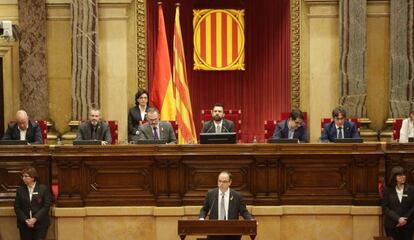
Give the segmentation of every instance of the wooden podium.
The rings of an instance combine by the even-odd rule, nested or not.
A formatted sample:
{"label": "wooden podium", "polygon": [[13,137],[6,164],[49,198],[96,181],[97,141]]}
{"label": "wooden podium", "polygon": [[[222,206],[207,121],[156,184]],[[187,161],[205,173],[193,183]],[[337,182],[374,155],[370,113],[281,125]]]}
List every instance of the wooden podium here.
{"label": "wooden podium", "polygon": [[178,234],[182,240],[184,240],[187,235],[217,235],[221,236],[230,235],[250,235],[251,240],[254,240],[257,234],[257,224],[256,220],[225,220],[227,221],[219,220],[178,220]]}

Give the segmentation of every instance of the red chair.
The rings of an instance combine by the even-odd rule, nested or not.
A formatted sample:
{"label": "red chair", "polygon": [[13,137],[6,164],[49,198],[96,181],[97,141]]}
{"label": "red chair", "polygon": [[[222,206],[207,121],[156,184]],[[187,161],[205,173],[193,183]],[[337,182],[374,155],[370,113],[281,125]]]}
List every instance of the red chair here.
{"label": "red chair", "polygon": [[[235,131],[237,134],[237,138],[240,142],[241,138],[242,130],[242,112],[239,108],[239,110],[224,110],[225,118],[234,122]],[[201,110],[201,119],[202,125],[207,121],[212,120],[211,110],[209,109],[207,110]]]}
{"label": "red chair", "polygon": [[175,136],[178,142],[178,125],[177,121],[169,121],[171,124],[175,134]]}
{"label": "red chair", "polygon": [[112,139],[112,143],[110,144],[118,144],[118,121],[114,120],[108,120],[107,122],[109,126]]}
{"label": "red chair", "polygon": [[[357,118],[348,118],[347,120],[351,122],[355,123],[355,124],[357,128],[358,133],[360,136],[360,124],[361,126],[359,119]],[[324,125],[327,123],[329,123],[333,121],[333,119],[331,118],[322,118],[321,121],[321,134],[323,134]]]}
{"label": "red chair", "polygon": [[35,122],[39,125],[41,132],[43,143],[43,144],[47,144],[47,121],[45,120],[36,120]]}
{"label": "red chair", "polygon": [[266,140],[271,138],[272,137],[275,130],[276,124],[279,122],[275,120],[265,120],[264,123],[264,139]]}
{"label": "red chair", "polygon": [[402,118],[395,118],[393,121],[393,140],[398,141],[400,137],[400,130],[402,126],[402,123],[404,119]]}

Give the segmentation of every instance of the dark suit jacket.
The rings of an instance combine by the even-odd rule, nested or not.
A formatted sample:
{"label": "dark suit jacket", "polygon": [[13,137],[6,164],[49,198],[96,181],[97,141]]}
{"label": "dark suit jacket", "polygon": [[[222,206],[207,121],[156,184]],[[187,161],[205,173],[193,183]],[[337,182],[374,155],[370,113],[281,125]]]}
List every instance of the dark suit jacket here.
{"label": "dark suit jacket", "polygon": [[[169,143],[175,143],[177,142],[173,127],[172,126],[170,122],[166,121],[160,121],[159,124],[159,128],[160,139],[165,140]],[[154,139],[153,129],[151,125],[148,123],[146,123],[140,127],[140,131],[138,137],[138,139]]]}
{"label": "dark suit jacket", "polygon": [[[202,133],[215,133],[215,129],[214,120],[209,120],[211,121],[204,122],[201,132]],[[235,132],[234,129],[234,125],[233,121],[229,120],[223,119],[222,128],[222,132]]]}
{"label": "dark suit jacket", "polygon": [[[252,215],[248,211],[244,202],[242,195],[236,191],[230,189],[229,203],[228,212],[227,211],[228,217],[227,215],[228,220],[235,220],[239,219],[240,214],[244,219],[249,220],[253,219]],[[218,195],[219,189],[215,188],[208,191],[207,195],[205,199],[204,204],[199,213],[199,218],[203,218],[205,219],[208,214],[210,219],[218,219]]]}
{"label": "dark suit jacket", "polygon": [[[106,122],[99,121],[97,125],[96,134],[96,140],[106,141],[108,144],[112,144],[112,140],[109,126]],[[90,121],[87,121],[79,125],[77,132],[76,139],[74,140],[95,140],[93,139],[92,138],[92,125]]]}
{"label": "dark suit jacket", "polygon": [[384,196],[382,200],[382,205],[383,211],[385,218],[384,224],[386,228],[393,228],[397,225],[399,217],[407,217],[407,225],[413,225],[414,201],[414,187],[410,185],[406,184],[403,191],[403,196],[400,204],[397,193],[395,188],[384,188]]}
{"label": "dark suit jacket", "polygon": [[[330,123],[325,124],[321,138],[321,141],[328,141],[333,142],[337,137],[337,131],[334,120]],[[344,138],[359,138],[359,136],[355,123],[349,121],[345,121],[343,126],[343,130]]]}
{"label": "dark suit jacket", "polygon": [[19,187],[16,192],[16,196],[14,205],[14,209],[17,217],[17,226],[20,228],[26,225],[25,221],[30,218],[30,209],[32,212],[32,217],[36,218],[35,228],[48,227],[50,223],[49,213],[51,198],[50,192],[47,186],[36,183],[32,196],[32,200],[30,201],[28,188],[24,184]]}
{"label": "dark suit jacket", "polygon": [[[26,135],[26,139],[28,143],[35,144],[42,144],[43,142],[41,132],[41,130],[38,124],[32,121],[29,121],[27,130]],[[9,124],[8,128],[2,139],[5,140],[20,140],[20,131],[18,128],[18,124],[16,123],[13,123]]]}
{"label": "dark suit jacket", "polygon": [[[287,139],[289,135],[288,120],[282,120],[284,121],[280,121],[276,126],[272,139]],[[302,125],[296,129],[295,129],[293,137],[299,139],[299,141],[304,142],[308,142],[308,137],[306,125],[302,124],[304,125]]]}
{"label": "dark suit jacket", "polygon": [[[145,121],[145,118],[143,119],[142,120],[141,115],[139,107],[135,106],[135,107],[130,108],[128,114],[128,138],[130,141],[135,134],[136,136],[136,132],[139,130],[140,122]],[[147,111],[148,109],[148,104],[146,110]]]}

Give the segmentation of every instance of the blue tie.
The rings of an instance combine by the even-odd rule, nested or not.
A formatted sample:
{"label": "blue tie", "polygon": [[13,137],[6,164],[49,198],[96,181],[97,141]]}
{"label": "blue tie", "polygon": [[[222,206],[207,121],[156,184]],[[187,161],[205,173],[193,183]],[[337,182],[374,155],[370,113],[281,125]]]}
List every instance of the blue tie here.
{"label": "blue tie", "polygon": [[154,140],[158,140],[159,139],[157,131],[157,127],[153,127],[153,130]]}

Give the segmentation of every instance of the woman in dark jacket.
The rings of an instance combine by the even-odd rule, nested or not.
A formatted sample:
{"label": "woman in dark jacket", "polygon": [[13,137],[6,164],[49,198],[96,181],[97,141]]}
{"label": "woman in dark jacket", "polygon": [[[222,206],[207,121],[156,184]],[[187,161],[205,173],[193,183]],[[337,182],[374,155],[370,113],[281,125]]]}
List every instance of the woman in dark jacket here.
{"label": "woman in dark jacket", "polygon": [[148,103],[149,101],[149,95],[147,91],[145,90],[141,90],[136,93],[135,98],[135,104],[137,105],[129,109],[128,116],[128,141],[132,140],[138,135],[139,131],[139,127],[145,119],[146,117],[146,113],[148,109],[149,105]]}
{"label": "woman in dark jacket", "polygon": [[51,198],[50,192],[48,187],[38,183],[38,175],[36,169],[32,167],[27,167],[22,172],[22,177],[24,184],[19,187],[16,192],[16,196],[14,206],[15,213],[17,217],[17,225],[19,229],[21,240],[39,240],[46,239],[47,231],[50,224],[49,213]]}
{"label": "woman in dark jacket", "polygon": [[414,203],[414,187],[406,183],[406,177],[404,169],[397,165],[396,167],[392,168],[389,180],[387,186],[384,190],[384,197],[382,203],[383,210],[385,217],[385,221],[384,223],[387,236],[391,237],[395,240],[411,240],[414,229],[413,219]]}

